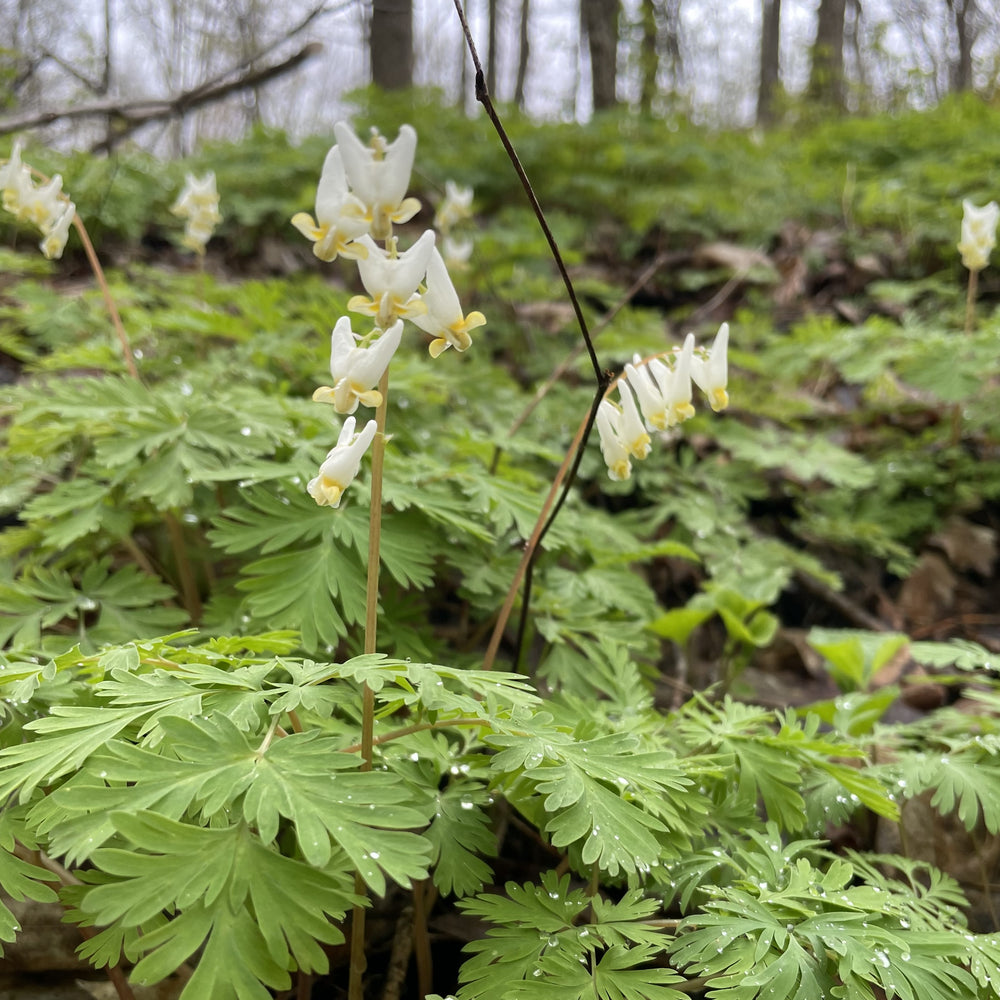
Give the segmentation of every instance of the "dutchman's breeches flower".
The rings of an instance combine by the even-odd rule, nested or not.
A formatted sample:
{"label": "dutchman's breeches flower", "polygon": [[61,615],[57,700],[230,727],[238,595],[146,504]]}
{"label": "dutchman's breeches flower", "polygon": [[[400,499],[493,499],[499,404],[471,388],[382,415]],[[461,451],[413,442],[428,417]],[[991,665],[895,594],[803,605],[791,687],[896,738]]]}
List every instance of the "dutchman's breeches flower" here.
{"label": "dutchman's breeches flower", "polygon": [[599,405],[596,417],[596,426],[598,431],[601,450],[611,479],[617,481],[627,480],[631,474],[630,451],[625,442],[621,426],[623,413],[605,398]]}
{"label": "dutchman's breeches flower", "polygon": [[210,171],[199,179],[189,172],[186,176],[185,185],[171,209],[171,213],[186,220],[185,233],[182,241],[183,245],[199,254],[204,255],[207,244],[222,216],[219,210],[219,196],[214,172]]}
{"label": "dutchman's breeches flower", "polygon": [[393,224],[401,224],[412,218],[421,207],[418,199],[405,197],[409,183],[415,152],[417,138],[415,130],[409,125],[401,126],[396,140],[388,145],[380,134],[374,130],[369,145],[363,144],[346,122],[338,122],[334,127],[348,183],[354,195],[364,205],[364,216],[370,234],[375,240],[386,241],[393,235]]}
{"label": "dutchman's breeches flower", "polygon": [[455,289],[441,254],[435,248],[431,253],[426,272],[426,290],[423,297],[427,312],[412,318],[413,323],[434,338],[429,346],[429,353],[436,358],[450,346],[460,352],[466,350],[471,344],[470,330],[485,325],[486,320],[482,313],[474,311],[464,315]]}
{"label": "dutchman's breeches flower", "polygon": [[68,237],[69,229],[76,215],[75,205],[62,191],[62,178],[58,175],[37,188],[33,181],[30,168],[21,161],[20,146],[16,143],[9,161],[0,167],[0,190],[2,190],[3,208],[16,216],[19,221],[26,222],[38,228],[43,237],[39,247],[48,259],[56,259],[62,256]]}
{"label": "dutchman's breeches flower", "polygon": [[694,408],[691,403],[691,370],[694,342],[693,335],[688,333],[681,350],[672,355],[673,369],[661,358],[653,358],[642,366],[637,357],[633,364],[626,364],[625,371],[630,385],[637,395],[643,417],[650,426],[659,430],[665,430],[694,416]]}
{"label": "dutchman's breeches flower", "polygon": [[356,241],[367,250],[367,255],[357,261],[361,280],[369,296],[355,296],[348,301],[348,310],[374,317],[377,326],[385,331],[399,319],[414,318],[426,312],[426,306],[416,291],[425,275],[434,249],[435,234],[427,230],[408,251],[397,254],[393,243],[389,251],[384,251],[367,235]]}
{"label": "dutchman's breeches flower", "polygon": [[726,408],[729,403],[727,389],[728,372],[727,353],[728,349],[729,327],[728,323],[723,323],[720,327],[711,348],[706,352],[702,348],[693,356],[691,364],[691,378],[706,396],[713,410],[718,412]]}
{"label": "dutchman's breeches flower", "polygon": [[47,259],[57,259],[61,258],[68,239],[69,229],[76,215],[75,205],[71,200],[64,203],[62,214],[49,225],[42,228],[43,238],[40,244],[40,248]]}
{"label": "dutchman's breeches flower", "polygon": [[446,180],[445,185],[445,197],[439,205],[435,214],[434,225],[442,234],[448,233],[455,225],[471,216],[472,212],[473,189],[469,187],[461,187],[451,180]]}
{"label": "dutchman's breeches flower", "polygon": [[301,233],[313,242],[313,253],[321,260],[328,262],[340,256],[350,259],[364,256],[367,251],[354,241],[369,230],[365,206],[349,192],[340,147],[334,146],[329,150],[324,163],[315,201],[316,219],[304,211],[293,215],[291,222]]}
{"label": "dutchman's breeches flower", "polygon": [[373,440],[377,429],[376,420],[370,420],[362,430],[355,435],[356,419],[351,415],[345,421],[335,447],[329,451],[327,457],[320,467],[318,475],[308,483],[307,490],[317,503],[322,506],[338,507],[345,491],[358,473],[361,459]]}
{"label": "dutchman's breeches flower", "polygon": [[986,267],[991,252],[995,245],[997,227],[1000,220],[1000,208],[995,201],[983,207],[978,207],[968,200],[963,200],[963,217],[961,231],[961,239],[958,246],[964,266],[971,271],[979,271]]}
{"label": "dutchman's breeches flower", "polygon": [[727,382],[727,353],[729,326],[723,323],[710,350],[701,348],[695,354],[693,334],[688,334],[680,350],[675,349],[663,358],[655,357],[643,362],[637,355],[632,364],[626,364],[624,374],[618,382],[620,407],[605,398],[599,406],[596,421],[602,451],[610,478],[617,481],[629,478],[631,471],[630,458],[644,459],[650,451],[650,438],[646,427],[664,431],[694,416],[691,385],[692,379],[707,396],[714,410],[719,411],[728,405]]}
{"label": "dutchman's breeches flower", "polygon": [[382,395],[375,387],[381,379],[401,341],[403,322],[398,321],[371,342],[362,346],[352,330],[349,317],[344,316],[338,321],[331,334],[331,373],[334,386],[322,386],[314,391],[313,401],[332,403],[337,412],[347,414],[354,413],[359,403],[376,408],[382,401]]}

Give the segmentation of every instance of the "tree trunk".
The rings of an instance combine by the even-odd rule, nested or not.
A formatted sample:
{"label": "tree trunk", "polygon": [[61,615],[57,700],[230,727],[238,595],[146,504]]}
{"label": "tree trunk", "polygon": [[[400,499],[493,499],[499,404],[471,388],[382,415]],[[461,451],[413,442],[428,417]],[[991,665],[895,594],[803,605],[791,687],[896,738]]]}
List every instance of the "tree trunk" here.
{"label": "tree trunk", "polygon": [[486,83],[489,93],[495,97],[496,91],[497,41],[497,30],[498,0],[488,0],[488,46],[486,76]]}
{"label": "tree trunk", "polygon": [[657,93],[657,79],[659,66],[657,12],[657,0],[642,0],[640,9],[642,36],[641,35],[640,62],[641,85],[640,94],[640,109],[645,114],[651,114],[654,99]]}
{"label": "tree trunk", "polygon": [[617,56],[619,0],[581,0],[581,25],[588,41],[591,68],[593,107],[595,112],[614,107],[616,102]]}
{"label": "tree trunk", "polygon": [[514,97],[515,104],[523,111],[525,104],[525,98],[524,91],[530,52],[529,30],[530,0],[521,0],[519,24],[519,49],[517,73]]}
{"label": "tree trunk", "polygon": [[971,23],[975,0],[947,0],[955,21],[959,52],[957,61],[951,65],[951,90],[956,91],[964,91],[972,88],[972,65],[971,50],[976,37]]}
{"label": "tree trunk", "polygon": [[413,60],[413,0],[372,0],[370,47],[373,84],[386,90],[402,89],[412,86]]}
{"label": "tree trunk", "polygon": [[834,108],[843,109],[845,105],[844,84],[844,62],[843,58],[846,0],[820,0],[816,38],[812,50],[812,62],[808,90],[809,97],[818,103]]}
{"label": "tree trunk", "polygon": [[761,125],[771,124],[774,120],[774,99],[779,81],[779,53],[781,0],[762,0],[762,16],[760,70],[756,122]]}

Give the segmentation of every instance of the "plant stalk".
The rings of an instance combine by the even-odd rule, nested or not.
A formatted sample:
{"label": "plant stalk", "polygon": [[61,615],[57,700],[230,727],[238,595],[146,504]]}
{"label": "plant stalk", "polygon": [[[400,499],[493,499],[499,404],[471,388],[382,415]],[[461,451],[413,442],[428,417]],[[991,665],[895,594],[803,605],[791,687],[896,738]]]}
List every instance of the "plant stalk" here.
{"label": "plant stalk", "polygon": [[201,620],[203,608],[192,565],[188,556],[183,527],[177,516],[171,511],[167,511],[162,514],[167,528],[175,558],[177,572],[181,586],[182,597],[184,605],[192,622],[196,624]]}
{"label": "plant stalk", "polygon": [[975,325],[975,305],[977,296],[978,276],[978,270],[970,270],[967,291],[964,334],[968,335],[972,333]]}
{"label": "plant stalk", "polygon": [[[373,442],[372,454],[369,536],[366,595],[365,653],[376,653],[378,600],[380,561],[380,538],[382,515],[382,480],[383,476],[388,389],[388,368],[378,384],[382,400],[376,411],[377,431]],[[352,910],[350,962],[348,1000],[363,1000],[363,978],[367,963],[365,947],[365,907],[357,903]],[[374,693],[366,682],[362,688],[361,771],[368,772],[372,769],[374,717]],[[361,873],[355,873],[355,892],[359,897],[365,895],[366,889]]]}
{"label": "plant stalk", "polygon": [[77,231],[108,311],[122,350],[125,363],[131,377],[141,381],[132,350],[104,272],[83,221],[78,214],[74,216],[73,224]]}

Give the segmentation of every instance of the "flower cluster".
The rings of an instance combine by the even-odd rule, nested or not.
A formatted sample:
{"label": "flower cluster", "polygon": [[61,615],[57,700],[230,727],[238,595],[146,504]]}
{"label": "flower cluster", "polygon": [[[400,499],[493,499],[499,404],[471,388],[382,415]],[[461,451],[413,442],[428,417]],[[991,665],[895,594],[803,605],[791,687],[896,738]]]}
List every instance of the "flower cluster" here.
{"label": "flower cluster", "polygon": [[182,244],[200,255],[204,255],[206,246],[222,216],[219,210],[219,195],[217,190],[215,174],[210,171],[202,179],[187,173],[184,187],[170,210],[175,215],[186,220],[185,231]]}
{"label": "flower cluster", "polygon": [[[332,384],[315,389],[313,400],[332,404],[337,413],[353,414],[359,406],[378,407],[384,402],[378,386],[400,344],[406,319],[430,336],[429,353],[436,358],[450,347],[463,352],[471,345],[470,331],[487,322],[480,312],[464,313],[433,231],[425,231],[407,250],[400,250],[393,228],[412,219],[421,208],[419,200],[406,196],[416,147],[416,132],[406,124],[390,144],[375,130],[365,145],[345,122],[334,126],[337,142],[325,159],[315,201],[315,216],[302,212],[292,217],[292,224],[312,242],[314,255],[327,262],[339,257],[356,260],[364,292],[349,299],[348,310],[371,320],[371,329],[355,330],[349,317],[340,317],[331,334],[330,368]],[[348,417],[336,445],[307,489],[320,505],[338,506],[345,490],[358,471],[360,459],[377,432],[374,419],[356,434],[354,417]],[[472,197],[449,183],[454,203],[445,216],[448,227],[470,207]]]}
{"label": "flower cluster", "polygon": [[1000,208],[995,201],[983,207],[978,207],[968,200],[963,200],[963,217],[961,229],[961,237],[958,247],[964,266],[971,271],[979,271],[986,267],[991,252],[995,245],[997,227],[1000,220]]}
{"label": "flower cluster", "polygon": [[473,191],[471,187],[463,187],[448,179],[445,184],[445,196],[438,206],[435,215],[435,227],[442,235],[442,255],[448,266],[456,269],[466,267],[473,250],[473,242],[471,238],[457,238],[452,231],[465,220],[472,217],[472,209]]}
{"label": "flower cluster", "polygon": [[39,186],[35,185],[30,167],[21,161],[20,145],[15,145],[10,159],[0,167],[0,186],[3,208],[16,216],[18,220],[38,228],[43,238],[39,247],[48,260],[61,258],[67,241],[70,227],[76,215],[75,205],[62,191],[62,178],[58,174]]}
{"label": "flower cluster", "polygon": [[710,349],[695,348],[693,334],[688,334],[681,348],[643,362],[637,357],[625,367],[625,374],[617,381],[618,405],[606,397],[599,405],[596,421],[602,453],[612,480],[627,480],[631,474],[631,459],[642,460],[650,453],[650,430],[665,431],[690,418],[696,412],[692,403],[692,380],[708,398],[713,411],[721,411],[728,406],[727,380],[728,370],[727,359],[729,328],[725,322],[720,328]]}

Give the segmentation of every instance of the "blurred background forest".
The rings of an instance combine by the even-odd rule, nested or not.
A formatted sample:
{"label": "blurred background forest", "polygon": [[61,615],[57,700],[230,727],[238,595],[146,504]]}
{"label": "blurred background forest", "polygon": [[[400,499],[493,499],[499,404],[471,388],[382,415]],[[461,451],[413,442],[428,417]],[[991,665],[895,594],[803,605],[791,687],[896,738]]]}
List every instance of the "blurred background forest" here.
{"label": "blurred background forest", "polygon": [[[41,139],[58,146],[107,148],[131,139],[161,155],[188,155],[202,139],[237,139],[252,125],[279,127],[296,137],[327,130],[345,111],[344,94],[372,82],[388,90],[415,86],[437,88],[446,102],[472,104],[470,65],[451,0],[294,0],[280,4],[251,0],[5,0],[0,7],[0,75],[3,98],[0,132],[42,125]],[[595,111],[620,106],[722,128],[795,120],[818,109],[867,113],[934,106],[950,92],[973,90],[987,99],[995,94],[1000,76],[1000,22],[989,0],[582,0],[474,0],[465,7],[484,56],[491,93],[539,119],[586,121]]]}

